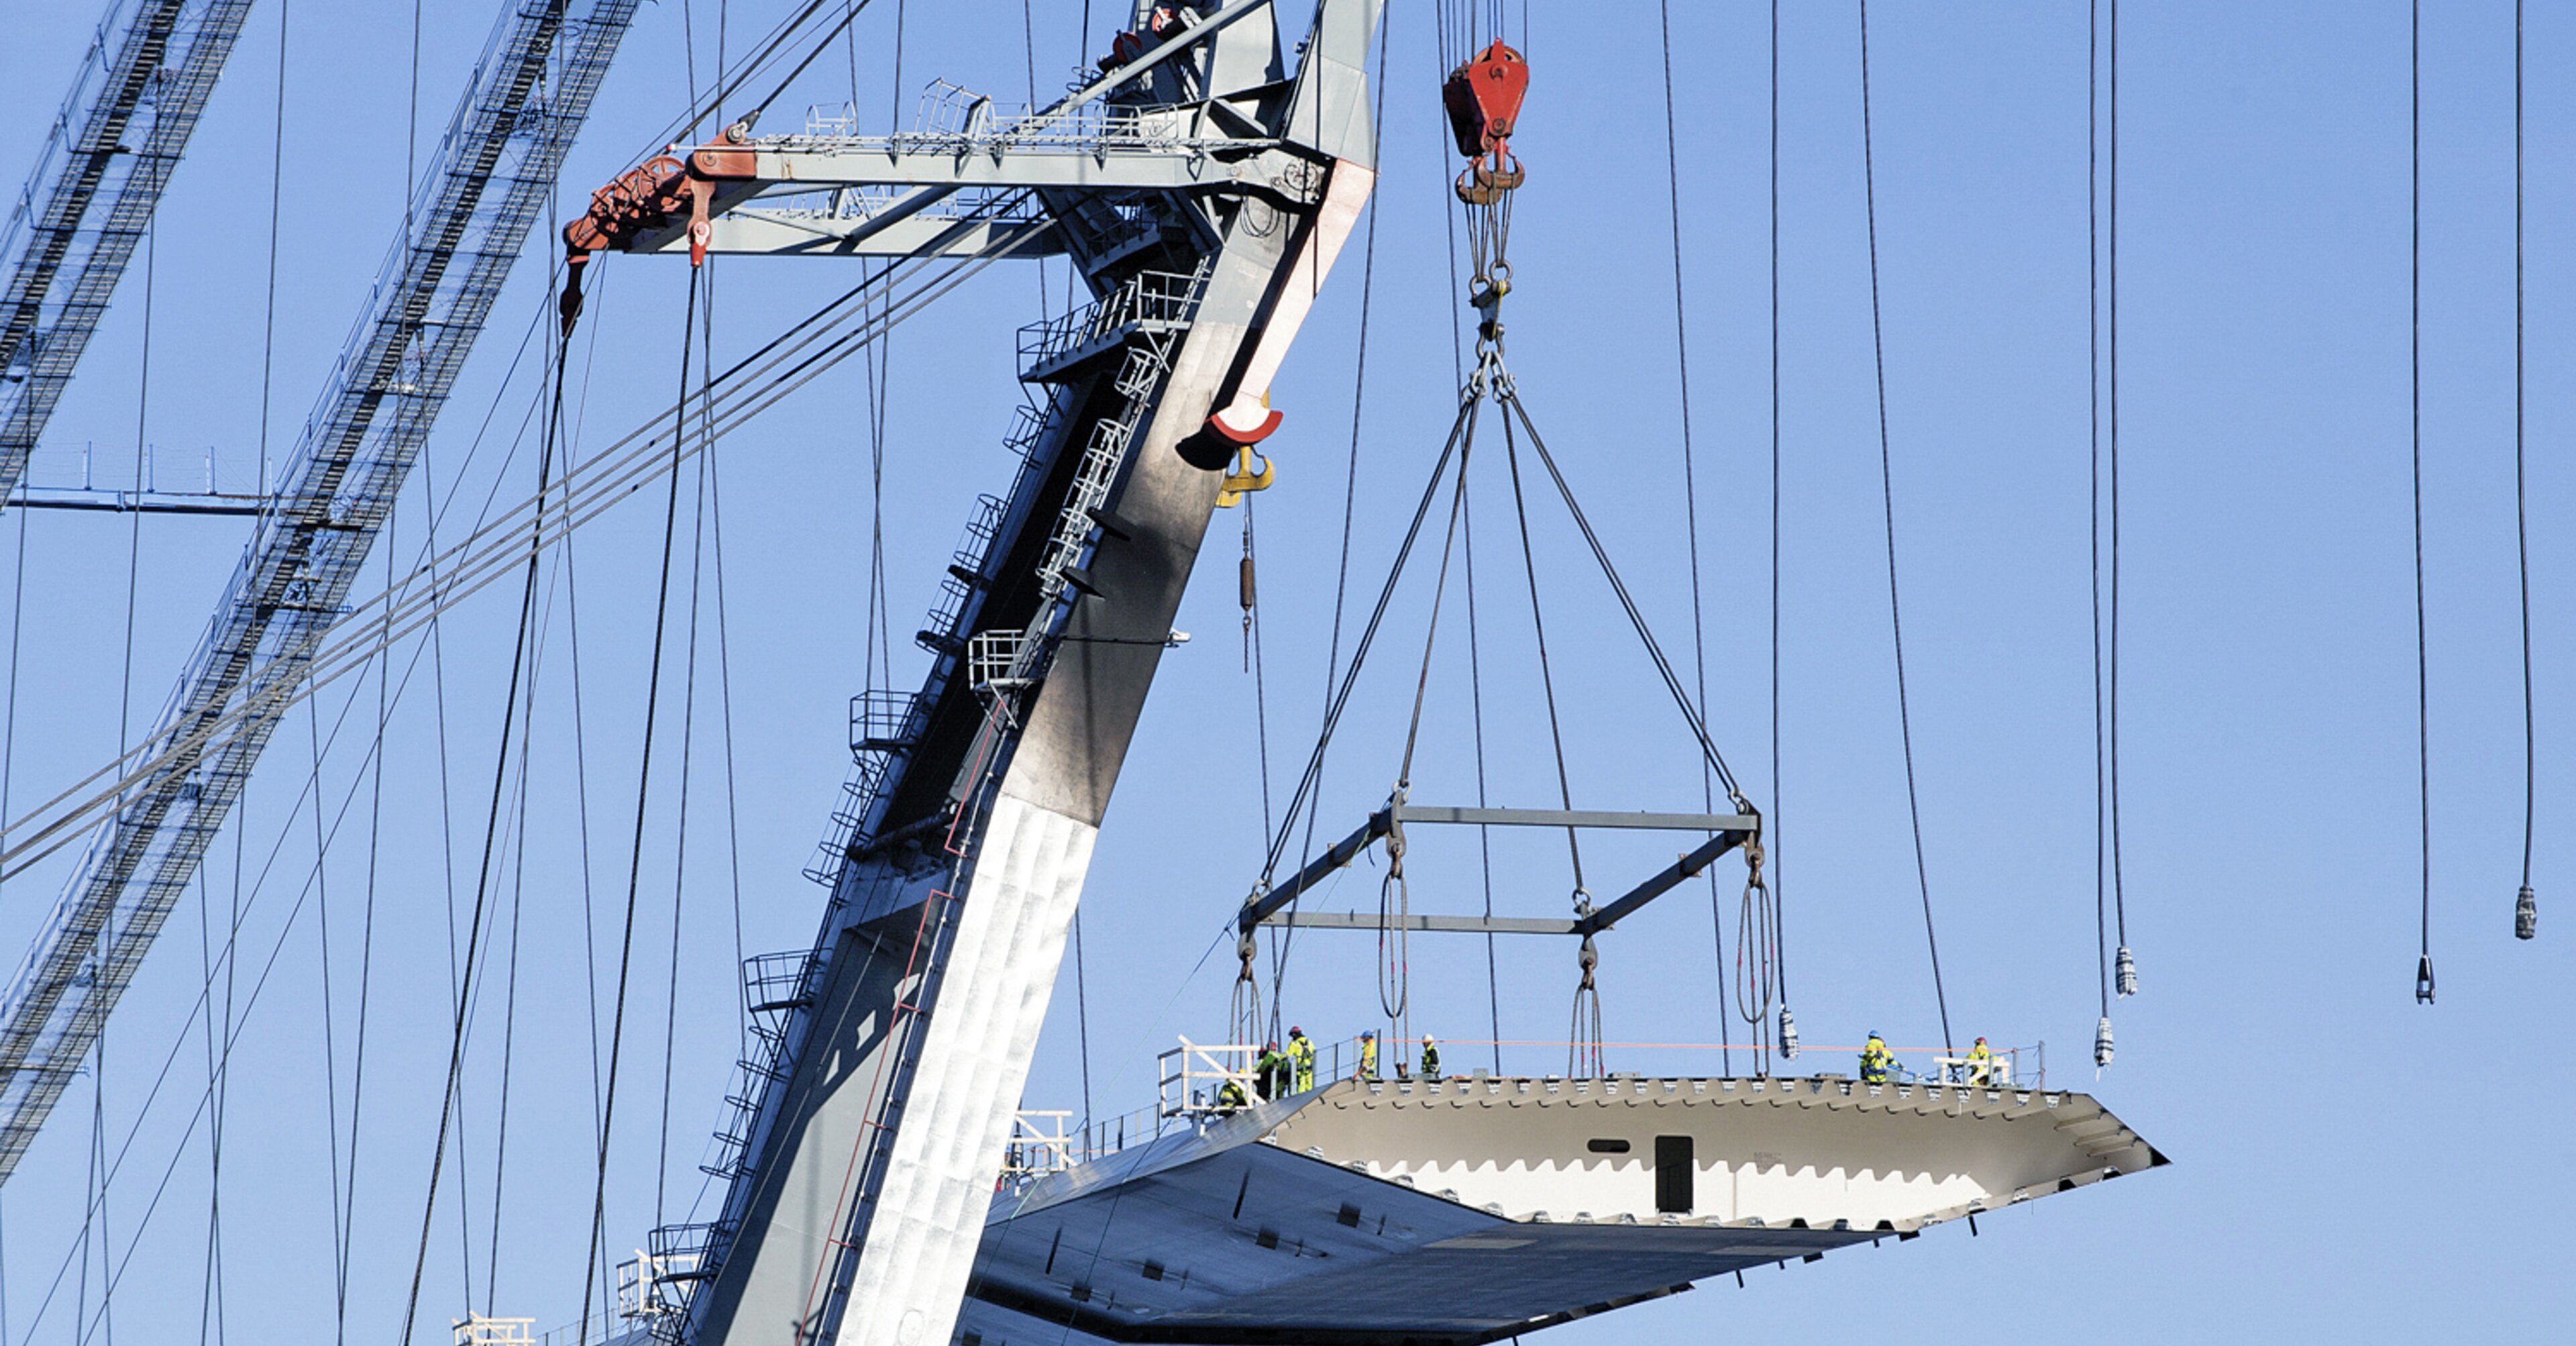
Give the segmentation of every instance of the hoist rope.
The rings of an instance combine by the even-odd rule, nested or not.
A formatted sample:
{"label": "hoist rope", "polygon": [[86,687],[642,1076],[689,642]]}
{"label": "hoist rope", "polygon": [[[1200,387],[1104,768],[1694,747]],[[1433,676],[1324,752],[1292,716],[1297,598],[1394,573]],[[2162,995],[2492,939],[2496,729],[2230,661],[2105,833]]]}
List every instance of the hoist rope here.
{"label": "hoist rope", "polygon": [[[1391,825],[1387,836],[1388,868],[1380,887],[1378,919],[1378,979],[1381,1008],[1389,1020],[1404,1021],[1409,1005],[1409,938],[1411,931],[1409,884],[1405,864],[1406,845],[1400,822]],[[1397,778],[1390,798],[1400,805],[1408,795],[1451,560],[1455,552],[1481,398],[1471,401],[1465,430],[1459,444],[1458,469],[1426,623],[1422,657]]]}
{"label": "hoist rope", "polygon": [[[1472,527],[1472,499],[1462,508],[1461,539],[1468,634],[1470,704],[1476,775],[1476,804],[1480,809],[1489,805],[1486,743],[1482,698],[1480,641]],[[1489,930],[1485,936],[1491,1030],[1496,1041],[1493,1048],[1493,1071],[1501,1076],[1498,955],[1495,935]],[[1490,849],[1490,826],[1477,826],[1480,882],[1484,916],[1489,922],[1493,915],[1493,873]]]}
{"label": "hoist rope", "polygon": [[[1696,457],[1692,431],[1690,366],[1688,357],[1686,291],[1678,161],[1677,102],[1673,72],[1670,0],[1659,0],[1660,47],[1667,149],[1667,179],[1670,226],[1678,402],[1684,488],[1683,495],[1690,580],[1696,702],[1704,718],[1708,701],[1701,549],[1697,524]],[[1720,889],[1714,869],[1708,875],[1719,1005],[1727,1004],[1725,946]],[[1715,786],[1704,763],[1701,769],[1704,811],[1713,811]],[[1722,1070],[1732,1075],[1730,1056],[1722,1059]]]}
{"label": "hoist rope", "polygon": [[642,728],[637,792],[623,933],[609,1038],[606,1083],[603,1097],[588,1248],[584,1261],[584,1295],[579,1340],[587,1340],[594,1285],[588,1268],[600,1259],[605,1220],[605,1194],[622,1051],[623,1032],[651,779],[650,771],[669,603],[670,574],[675,542],[679,478],[677,472],[685,448],[689,342],[696,315],[699,286],[695,275],[690,278],[681,342],[682,356],[669,472],[670,479]]}
{"label": "hoist rope", "polygon": [[[1781,476],[1779,166],[1779,0],[1771,0],[1769,30],[1768,127],[1769,379],[1770,469],[1769,657],[1771,797],[1764,830],[1767,844],[1777,846],[1784,811],[1781,746],[1780,650],[1781,612]],[[1787,1001],[1784,916],[1785,900],[1781,859],[1775,850],[1772,857],[1771,893],[1775,942],[1774,975],[1785,1008]]]}
{"label": "hoist rope", "polygon": [[1354,648],[1352,659],[1327,709],[1316,745],[1285,810],[1279,829],[1266,856],[1260,883],[1267,886],[1283,856],[1297,817],[1313,795],[1330,741],[1355,685],[1358,674],[1386,614],[1407,561],[1474,409],[1474,394],[1463,395],[1456,419],[1426,481],[1424,490],[1392,564],[1384,586]]}
{"label": "hoist rope", "polygon": [[[2530,892],[2536,818],[2536,728],[2530,608],[2530,577],[2525,474],[2525,321],[2524,198],[2525,194],[2523,0],[2515,0],[2514,78],[2515,438],[2515,495],[2525,747],[2525,811],[2520,888]],[[2531,925],[2518,923],[2517,932],[2528,939]]]}
{"label": "hoist rope", "polygon": [[2097,961],[2101,1017],[2109,1018],[2112,993],[2108,924],[2109,896],[2107,877],[2107,768],[2104,726],[2102,572],[2102,370],[2100,177],[2099,172],[2099,0],[2088,0],[2088,310],[2090,438],[2088,507],[2090,521],[2093,725],[2095,756],[2096,849],[2095,862]]}
{"label": "hoist rope", "polygon": [[[2108,626],[2108,778],[2112,897],[2116,950],[2127,950],[2120,761],[2120,646],[2123,574],[2121,541],[2119,251],[2120,222],[2119,115],[2119,0],[2109,0],[2107,239],[2107,450],[2110,566]],[[2115,992],[2127,994],[2115,971]]]}
{"label": "hoist rope", "polygon": [[[1378,218],[1374,193],[1368,207],[1363,250],[1363,274],[1355,345],[1353,407],[1346,465],[1344,506],[1336,569],[1333,613],[1323,678],[1321,714],[1329,716],[1332,706],[1346,606],[1355,511],[1357,475],[1364,416],[1369,327],[1373,309],[1375,248]],[[1293,899],[1288,909],[1293,923],[1280,929],[1272,941],[1272,993],[1274,1002],[1279,998],[1289,956],[1295,944],[1294,914],[1299,903]],[[1383,126],[1389,34],[1394,16],[1382,15],[1374,96],[1374,124]],[[1317,813],[1308,812],[1300,850],[1311,854]],[[1322,788],[1319,767],[1316,788]]]}
{"label": "hoist rope", "polygon": [[2418,1003],[2431,1004],[2435,998],[2435,984],[2430,955],[2431,847],[2432,832],[2429,781],[2429,708],[2424,557],[2422,443],[2421,236],[2421,3],[2416,0],[2410,6],[2410,448],[2419,784],[2421,885],[2419,966],[2415,993]]}
{"label": "hoist rope", "polygon": [[[409,1342],[416,1315],[441,1175],[459,1096],[475,965],[473,954],[481,934],[507,774],[511,736],[517,720],[519,692],[527,664],[542,552],[542,513],[528,543],[521,607],[517,624],[484,838],[476,873],[475,893],[465,946],[466,957],[456,983],[456,1005],[439,1128],[425,1196],[421,1233],[412,1274],[401,1339]],[[550,401],[552,408],[542,431],[538,478],[540,501],[547,493],[564,393],[564,357],[569,335],[557,336]],[[443,734],[445,715],[442,700],[439,716]]]}
{"label": "hoist rope", "polygon": [[1892,644],[1913,849],[1934,985],[1945,1045],[1953,1044],[1934,925],[1911,740],[1900,610],[1892,469],[1886,387],[1874,191],[1874,151],[1871,123],[1867,0],[1859,0],[1859,18],[1864,172],[1872,309],[1874,368],[1888,563]]}
{"label": "hoist rope", "polygon": [[[1543,621],[1531,533],[1511,418],[1502,419],[1507,465],[1530,604],[1536,657],[1546,710],[1556,776],[1560,786],[1560,807],[1571,812],[1570,780]],[[1579,915],[1588,907],[1588,890],[1584,878],[1577,830],[1569,825],[1565,830],[1573,885],[1572,897]]]}

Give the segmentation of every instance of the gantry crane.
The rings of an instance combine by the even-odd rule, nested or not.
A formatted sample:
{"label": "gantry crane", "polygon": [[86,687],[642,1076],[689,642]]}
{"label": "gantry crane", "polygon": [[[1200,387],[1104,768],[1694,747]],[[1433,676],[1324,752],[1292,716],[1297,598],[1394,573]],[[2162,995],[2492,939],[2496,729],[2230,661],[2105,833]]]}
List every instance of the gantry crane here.
{"label": "gantry crane", "polygon": [[250,0],[111,0],[0,241],[0,255],[13,266],[0,305],[0,501],[8,500],[152,216],[251,8]]}
{"label": "gantry crane", "polygon": [[120,793],[114,815],[97,830],[0,1004],[0,1181],[13,1171],[97,1037],[240,792],[392,510],[400,488],[556,180],[562,159],[628,26],[636,0],[508,0],[423,178],[414,186],[413,206],[281,477],[281,486],[141,754],[154,765]]}
{"label": "gantry crane", "polygon": [[773,1339],[906,1346],[950,1340],[1098,829],[1219,492],[1261,484],[1258,443],[1281,422],[1266,393],[1376,179],[1367,61],[1381,0],[1322,0],[1292,73],[1270,0],[1138,5],[1095,80],[1046,108],[1019,113],[962,93],[939,102],[934,124],[893,136],[757,135],[739,123],[713,144],[648,164],[603,191],[594,214],[566,231],[577,264],[598,250],[864,257],[1063,255],[1087,281],[1094,303],[1025,331],[1020,349],[1031,400],[1011,441],[1023,464],[1006,497],[989,497],[922,643],[936,658],[920,691],[854,706],[855,776],[816,873],[833,891],[820,938],[757,1006],[764,1031],[721,1173],[731,1184],[719,1221],[658,1238],[665,1259],[696,1259],[695,1290],[672,1330],[687,1342]]}

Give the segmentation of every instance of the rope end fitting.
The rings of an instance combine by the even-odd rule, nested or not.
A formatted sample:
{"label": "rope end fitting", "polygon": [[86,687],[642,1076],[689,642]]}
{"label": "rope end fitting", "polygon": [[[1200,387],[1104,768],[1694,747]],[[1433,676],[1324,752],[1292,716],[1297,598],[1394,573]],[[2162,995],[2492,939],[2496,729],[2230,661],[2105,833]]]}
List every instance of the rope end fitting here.
{"label": "rope end fitting", "polygon": [[2117,948],[2115,960],[2115,980],[2117,995],[2123,999],[2137,995],[2138,981],[2135,962],[2128,946],[2122,945]]}
{"label": "rope end fitting", "polygon": [[2105,1068],[2111,1064],[2114,1058],[2114,1038],[2111,1018],[2104,1016],[2099,1019],[2094,1047],[2094,1058],[2097,1068]]}
{"label": "rope end fitting", "polygon": [[1778,1040],[1782,1058],[1794,1060],[1799,1055],[1800,1041],[1794,1015],[1785,1002],[1780,1009],[1778,1027]]}
{"label": "rope end fitting", "polygon": [[2516,939],[2527,941],[2536,939],[2537,923],[2536,896],[2534,890],[2526,884],[2519,889],[2515,907],[2514,930]]}
{"label": "rope end fitting", "polygon": [[2435,980],[2432,962],[2428,953],[2420,956],[2414,996],[2419,1004],[2430,1005],[2435,1004]]}

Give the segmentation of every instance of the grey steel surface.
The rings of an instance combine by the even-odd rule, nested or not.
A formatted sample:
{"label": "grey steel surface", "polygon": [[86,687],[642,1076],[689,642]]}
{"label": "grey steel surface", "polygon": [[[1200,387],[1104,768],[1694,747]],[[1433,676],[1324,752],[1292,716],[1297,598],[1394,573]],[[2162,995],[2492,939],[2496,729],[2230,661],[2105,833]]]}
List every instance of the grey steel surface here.
{"label": "grey steel surface", "polygon": [[[286,467],[275,513],[248,547],[192,661],[146,742],[171,759],[130,791],[94,837],[0,1005],[0,1181],[14,1169],[95,1039],[228,813],[279,718],[273,692],[296,685],[348,592],[549,191],[631,16],[636,0],[508,0],[415,196],[415,207]],[[209,743],[197,732],[243,703],[268,698],[234,730]]]}
{"label": "grey steel surface", "polygon": [[2157,1166],[2163,1157],[2092,1100],[2075,1093],[1860,1085],[1836,1079],[1628,1079],[1603,1080],[1455,1079],[1434,1084],[1341,1081],[1030,1182],[994,1205],[958,1342],[1346,1343],[1350,1346],[1492,1341],[1687,1288],[1690,1281],[1883,1239],[1909,1239],[1926,1226]]}
{"label": "grey steel surface", "polygon": [[0,500],[10,496],[153,214],[250,10],[250,0],[113,0],[0,239],[0,253],[12,267],[5,293],[0,293]]}

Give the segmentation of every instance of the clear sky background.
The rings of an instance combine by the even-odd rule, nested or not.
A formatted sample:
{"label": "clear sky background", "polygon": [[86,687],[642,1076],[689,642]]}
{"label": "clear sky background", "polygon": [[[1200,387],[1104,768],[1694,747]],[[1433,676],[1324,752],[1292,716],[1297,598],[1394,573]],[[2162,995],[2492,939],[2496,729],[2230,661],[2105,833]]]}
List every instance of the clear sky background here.
{"label": "clear sky background", "polygon": [[[2048,1047],[2051,1082],[2094,1091],[2175,1163],[1986,1218],[1551,1332],[1559,1342],[1778,1333],[1882,1320],[1928,1342],[2025,1326],[2153,1340],[2423,1340],[2539,1333],[2562,1319],[2570,981],[2570,15],[2533,5],[2525,37],[2531,568],[2542,939],[2510,939],[2524,804],[2514,527],[2513,5],[2428,6],[2423,29],[2422,444],[2433,829],[2431,934],[2442,999],[2413,1002],[2418,935],[2416,639],[2410,511],[2408,8],[2395,2],[2128,5],[2120,32],[2122,797],[2127,933],[2143,993],[2117,1005],[2118,1061],[2098,1077],[2089,512],[2087,14],[2081,5],[1884,1],[1871,10],[1879,311],[1924,859],[1953,1031]],[[423,1257],[415,1341],[469,1306],[566,1324],[581,1315],[601,1044],[614,1002],[660,558],[659,485],[585,529],[542,580],[546,618],[523,807],[513,765],[486,917],[460,1122],[425,1253],[422,1212],[507,681],[516,583],[491,587],[392,655],[376,785],[377,681],[349,679],[295,713],[84,1077],[0,1198],[6,1341],[397,1335]],[[1653,6],[1532,5],[1509,357],[1533,413],[1687,679],[1703,648],[1710,730],[1772,815],[1792,1002],[1809,1044],[1941,1039],[1925,952],[1890,647],[1855,7],[1783,6],[1779,60],[1780,775],[1772,771],[1768,6],[1672,7],[1690,458],[1676,339],[1663,48]],[[1345,475],[1355,465],[1350,604],[1382,576],[1453,404],[1453,263],[1433,12],[1396,0],[1380,194],[1276,388],[1278,484],[1255,502],[1263,601],[1263,674],[1245,671],[1231,572],[1244,520],[1221,514],[1111,813],[1027,1102],[1109,1115],[1151,1102],[1154,1054],[1223,1035],[1221,926],[1258,874],[1265,707],[1271,808],[1312,746],[1333,637]],[[810,940],[824,891],[802,877],[846,771],[845,700],[865,685],[873,408],[856,361],[731,437],[684,481],[664,686],[629,976],[605,1238],[615,1258],[658,1223],[708,1217],[697,1167],[741,1049],[734,968]],[[410,135],[426,155],[487,35],[490,7],[263,3],[55,420],[38,478],[284,458],[400,221]],[[201,632],[244,521],[23,514],[0,523],[18,594],[7,812],[114,755],[142,729]],[[907,639],[978,493],[1004,489],[1014,328],[1063,309],[1062,270],[998,265],[891,341],[882,482],[894,687],[923,667]],[[1693,756],[1560,510],[1531,502],[1569,769],[1578,806],[1690,808],[1700,800]],[[1104,4],[877,1],[762,128],[853,97],[869,130],[941,76],[1008,100],[1052,92],[1112,30]],[[358,593],[530,488],[544,227],[515,274]],[[564,176],[566,209],[655,146],[651,137],[786,7],[664,1],[641,11]],[[571,400],[593,452],[667,404],[678,368],[684,267],[613,257],[596,267]],[[1606,1035],[1616,1043],[1745,1040],[1715,983],[1710,891],[1682,889],[1601,942]],[[1506,480],[1476,473],[1478,656],[1496,802],[1553,801]],[[1412,954],[1412,1024],[1479,1064],[1479,1039],[1562,1042],[1573,951],[1426,937]],[[1429,591],[1411,584],[1345,722],[1325,783],[1318,836],[1354,827],[1393,782]],[[84,6],[22,7],[0,52],[0,176],[31,162],[95,17]],[[720,261],[713,344],[739,354],[856,278],[830,261]],[[1369,939],[1317,936],[1289,960],[1281,1003],[1327,1041],[1380,1021]],[[1461,593],[1443,625],[1414,796],[1465,803],[1476,786]],[[1561,853],[1496,848],[1498,912],[1553,915],[1571,890]],[[1486,873],[1472,849],[1425,844],[1410,864],[1416,910],[1477,910]],[[0,887],[0,946],[19,947],[59,892],[65,858]],[[204,1004],[237,1027],[224,1108],[218,1223]],[[1650,844],[1585,859],[1596,894],[1660,864]],[[1614,1067],[1716,1072],[1714,1054],[1612,1050]],[[274,318],[269,317],[271,138],[284,100]],[[1684,481],[1696,484],[1701,628],[1695,640]],[[117,1164],[83,1261],[86,1171]],[[1366,906],[1379,871],[1360,868],[1321,900]],[[1561,1069],[1562,1046],[1507,1049],[1507,1068]]]}

